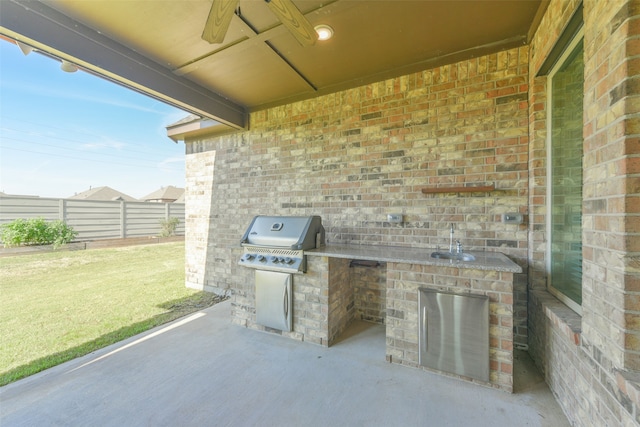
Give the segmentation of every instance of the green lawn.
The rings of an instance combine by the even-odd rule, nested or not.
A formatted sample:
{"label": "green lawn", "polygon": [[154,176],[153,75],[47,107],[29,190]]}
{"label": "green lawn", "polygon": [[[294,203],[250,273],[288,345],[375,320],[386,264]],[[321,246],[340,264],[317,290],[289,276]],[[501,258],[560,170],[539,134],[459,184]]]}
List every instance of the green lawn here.
{"label": "green lawn", "polygon": [[0,258],[0,386],[116,342],[218,302],[219,298],[214,295],[186,288],[184,284],[184,242],[69,252],[61,251]]}

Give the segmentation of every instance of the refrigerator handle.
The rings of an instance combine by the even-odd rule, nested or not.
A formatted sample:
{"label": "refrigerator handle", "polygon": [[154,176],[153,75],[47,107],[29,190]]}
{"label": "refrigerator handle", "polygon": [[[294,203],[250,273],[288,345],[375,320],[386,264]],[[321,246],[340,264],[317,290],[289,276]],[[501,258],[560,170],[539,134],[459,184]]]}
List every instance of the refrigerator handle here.
{"label": "refrigerator handle", "polygon": [[428,323],[427,317],[426,306],[422,306],[422,327],[421,336],[424,337],[423,342],[423,346],[425,351],[429,350],[428,349],[427,329]]}

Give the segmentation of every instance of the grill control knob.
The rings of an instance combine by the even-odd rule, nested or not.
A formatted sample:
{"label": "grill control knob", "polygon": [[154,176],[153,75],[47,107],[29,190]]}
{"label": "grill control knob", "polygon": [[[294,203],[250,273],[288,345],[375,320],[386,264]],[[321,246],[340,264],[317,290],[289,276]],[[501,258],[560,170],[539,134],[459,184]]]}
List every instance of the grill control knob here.
{"label": "grill control knob", "polygon": [[257,258],[257,260],[261,262],[265,262],[266,260],[264,256],[262,255],[258,255]]}
{"label": "grill control knob", "polygon": [[292,264],[294,262],[293,259],[289,258],[291,257],[286,257],[284,260],[285,263],[288,264]]}
{"label": "grill control knob", "polygon": [[283,263],[285,262],[285,259],[281,257],[279,257],[278,260],[278,262]]}
{"label": "grill control knob", "polygon": [[255,256],[252,254],[245,254],[243,258],[243,260],[247,261],[251,261]]}

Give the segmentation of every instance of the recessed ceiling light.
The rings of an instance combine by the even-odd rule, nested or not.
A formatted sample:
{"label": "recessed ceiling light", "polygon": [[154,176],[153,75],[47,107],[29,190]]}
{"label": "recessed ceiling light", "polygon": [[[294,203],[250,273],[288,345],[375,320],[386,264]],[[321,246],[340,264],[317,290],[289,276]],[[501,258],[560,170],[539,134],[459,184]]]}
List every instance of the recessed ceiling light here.
{"label": "recessed ceiling light", "polygon": [[334,32],[334,31],[330,26],[326,25],[322,24],[324,25],[318,25],[314,27],[315,30],[318,35],[318,40],[324,41],[329,39],[333,36]]}

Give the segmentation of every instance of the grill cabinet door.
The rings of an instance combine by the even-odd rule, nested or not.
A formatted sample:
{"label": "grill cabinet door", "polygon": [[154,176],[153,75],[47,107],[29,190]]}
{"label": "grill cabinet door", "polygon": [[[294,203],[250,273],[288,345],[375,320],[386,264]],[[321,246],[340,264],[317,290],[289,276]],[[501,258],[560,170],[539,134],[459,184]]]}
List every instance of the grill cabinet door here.
{"label": "grill cabinet door", "polygon": [[291,331],[292,327],[292,274],[260,270],[256,270],[255,282],[256,290],[256,323],[276,329],[286,331]]}

